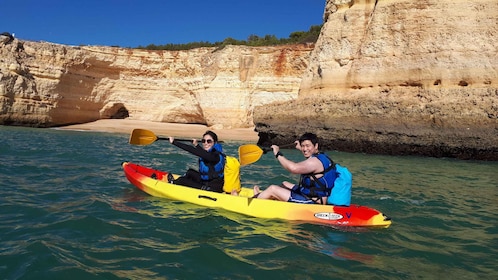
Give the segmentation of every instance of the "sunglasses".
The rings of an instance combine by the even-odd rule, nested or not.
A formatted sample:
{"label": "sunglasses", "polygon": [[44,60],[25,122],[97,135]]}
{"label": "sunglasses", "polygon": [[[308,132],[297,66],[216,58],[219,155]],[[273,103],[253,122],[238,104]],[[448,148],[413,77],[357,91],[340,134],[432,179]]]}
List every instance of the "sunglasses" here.
{"label": "sunglasses", "polygon": [[213,142],[213,140],[211,139],[202,139],[201,141],[202,143],[206,143],[207,142],[209,144]]}

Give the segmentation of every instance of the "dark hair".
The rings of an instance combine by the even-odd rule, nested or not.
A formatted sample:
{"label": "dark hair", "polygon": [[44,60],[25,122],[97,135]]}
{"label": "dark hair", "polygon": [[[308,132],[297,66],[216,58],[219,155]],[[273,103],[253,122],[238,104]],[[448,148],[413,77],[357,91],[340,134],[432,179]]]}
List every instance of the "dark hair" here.
{"label": "dark hair", "polygon": [[213,132],[209,130],[207,131],[203,134],[203,137],[207,135],[210,135],[213,139],[215,143],[218,142],[218,138],[216,134],[216,133]]}
{"label": "dark hair", "polygon": [[307,140],[311,141],[313,145],[315,145],[319,142],[318,139],[317,135],[312,133],[304,133],[299,139],[299,141],[300,145],[303,141]]}

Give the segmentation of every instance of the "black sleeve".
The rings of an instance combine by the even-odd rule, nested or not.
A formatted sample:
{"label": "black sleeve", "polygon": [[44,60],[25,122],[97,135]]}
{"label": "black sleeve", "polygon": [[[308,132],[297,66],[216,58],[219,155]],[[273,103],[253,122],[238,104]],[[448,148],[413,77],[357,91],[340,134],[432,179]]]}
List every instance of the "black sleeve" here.
{"label": "black sleeve", "polygon": [[219,157],[218,153],[214,153],[208,152],[201,147],[200,145],[194,147],[194,146],[187,144],[174,140],[172,144],[190,153],[202,158],[206,161],[211,162],[217,162],[219,161]]}

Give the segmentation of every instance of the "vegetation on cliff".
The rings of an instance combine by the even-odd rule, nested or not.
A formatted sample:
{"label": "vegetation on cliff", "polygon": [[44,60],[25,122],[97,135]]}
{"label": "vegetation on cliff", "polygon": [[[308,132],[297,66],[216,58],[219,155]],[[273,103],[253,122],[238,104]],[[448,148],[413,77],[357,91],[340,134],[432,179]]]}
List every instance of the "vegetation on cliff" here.
{"label": "vegetation on cliff", "polygon": [[186,50],[203,47],[219,47],[221,48],[227,45],[236,45],[259,46],[271,46],[287,44],[314,43],[317,41],[322,25],[314,25],[307,31],[298,31],[290,33],[289,38],[282,38],[278,39],[275,35],[266,35],[262,37],[255,35],[250,35],[247,40],[237,40],[229,37],[220,42],[195,42],[184,44],[171,44],[159,45],[151,44],[145,47],[141,46],[136,47],[140,49],[157,50]]}

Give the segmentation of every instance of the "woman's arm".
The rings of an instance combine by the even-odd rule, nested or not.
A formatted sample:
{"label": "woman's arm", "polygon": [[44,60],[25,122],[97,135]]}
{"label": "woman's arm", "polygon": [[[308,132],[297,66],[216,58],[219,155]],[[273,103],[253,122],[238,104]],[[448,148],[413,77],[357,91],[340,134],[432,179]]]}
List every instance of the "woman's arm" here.
{"label": "woman's arm", "polygon": [[197,146],[193,146],[188,144],[183,143],[179,141],[173,140],[175,141],[171,142],[172,144],[190,153],[202,158],[206,161],[212,162],[216,162],[219,160],[219,156],[215,153],[212,153],[208,152],[198,145]]}

